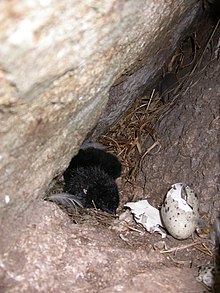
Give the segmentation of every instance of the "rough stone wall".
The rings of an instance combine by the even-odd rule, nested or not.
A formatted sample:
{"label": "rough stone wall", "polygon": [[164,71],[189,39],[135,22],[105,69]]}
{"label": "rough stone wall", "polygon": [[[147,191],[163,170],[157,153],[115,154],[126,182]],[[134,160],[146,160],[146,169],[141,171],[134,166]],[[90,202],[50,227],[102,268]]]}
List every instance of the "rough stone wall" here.
{"label": "rough stone wall", "polygon": [[[184,182],[193,188],[199,199],[200,213],[213,222],[220,210],[220,193],[219,189],[220,183],[219,139],[220,119],[219,113],[220,105],[220,90],[218,85],[220,84],[220,78],[219,74],[220,70],[218,59],[213,58],[212,63],[208,52],[202,64],[195,74],[191,77],[180,94],[174,108],[169,111],[157,126],[156,130],[161,146],[161,150],[157,153],[151,156],[146,156],[143,162],[142,168],[144,172],[139,171],[139,181],[146,181],[145,188],[145,194],[156,207],[161,201],[161,197],[165,194],[172,184],[179,182]],[[217,36],[220,34],[219,28]]]}

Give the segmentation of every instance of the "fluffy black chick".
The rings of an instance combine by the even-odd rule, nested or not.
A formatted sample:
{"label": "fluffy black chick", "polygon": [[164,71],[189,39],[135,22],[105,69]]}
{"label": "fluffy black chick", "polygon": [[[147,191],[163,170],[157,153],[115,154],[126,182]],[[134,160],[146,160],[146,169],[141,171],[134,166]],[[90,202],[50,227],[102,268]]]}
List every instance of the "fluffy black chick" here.
{"label": "fluffy black chick", "polygon": [[71,207],[77,205],[86,208],[97,208],[112,214],[115,214],[119,203],[119,195],[117,186],[115,179],[121,175],[121,164],[115,156],[102,150],[91,147],[85,149],[81,149],[77,155],[72,159],[67,170],[63,173],[65,185],[63,193],[50,196],[50,200],[58,202],[67,207]]}
{"label": "fluffy black chick", "polygon": [[70,176],[71,176],[72,170],[73,170],[80,167],[95,167],[99,168],[105,172],[111,177],[114,179],[120,177],[121,173],[121,164],[117,158],[117,157],[111,154],[106,152],[103,150],[92,147],[91,147],[84,149],[80,149],[79,153],[72,159],[67,169],[64,173],[64,178],[65,182],[68,181]]}

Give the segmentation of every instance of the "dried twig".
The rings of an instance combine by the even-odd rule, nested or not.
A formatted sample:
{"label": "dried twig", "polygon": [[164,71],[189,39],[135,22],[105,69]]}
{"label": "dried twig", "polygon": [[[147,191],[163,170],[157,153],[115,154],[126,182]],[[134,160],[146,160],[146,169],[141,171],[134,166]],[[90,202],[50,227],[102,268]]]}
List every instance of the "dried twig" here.
{"label": "dried twig", "polygon": [[198,241],[196,242],[195,242],[181,246],[174,247],[168,250],[164,250],[160,251],[161,254],[175,252],[177,251],[186,249],[190,247],[195,246],[199,244],[202,244]]}

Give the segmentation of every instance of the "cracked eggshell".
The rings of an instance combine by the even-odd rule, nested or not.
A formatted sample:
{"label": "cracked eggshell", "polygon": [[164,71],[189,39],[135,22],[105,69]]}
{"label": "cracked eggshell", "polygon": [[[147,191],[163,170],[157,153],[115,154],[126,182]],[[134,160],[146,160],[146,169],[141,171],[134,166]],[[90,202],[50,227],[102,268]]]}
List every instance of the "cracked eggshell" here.
{"label": "cracked eggshell", "polygon": [[177,239],[185,239],[191,236],[195,230],[197,226],[199,217],[198,206],[198,198],[193,191],[189,186],[185,186],[181,183],[175,183],[172,187],[168,192],[166,196],[160,212],[163,225],[172,236]]}

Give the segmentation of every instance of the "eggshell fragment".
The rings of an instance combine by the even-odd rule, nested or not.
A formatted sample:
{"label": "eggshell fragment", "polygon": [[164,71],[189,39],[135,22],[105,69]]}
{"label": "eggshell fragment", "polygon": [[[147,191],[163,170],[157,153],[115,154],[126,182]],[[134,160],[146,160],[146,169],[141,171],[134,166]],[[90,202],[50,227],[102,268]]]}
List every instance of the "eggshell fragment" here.
{"label": "eggshell fragment", "polygon": [[190,187],[186,186],[182,183],[175,183],[172,187],[168,192],[166,196],[160,212],[163,225],[172,236],[177,239],[185,239],[192,235],[195,230],[197,226],[199,217],[198,206],[198,198]]}
{"label": "eggshell fragment", "polygon": [[130,208],[134,216],[136,222],[141,224],[148,232],[152,233],[157,232],[164,238],[166,237],[166,233],[161,230],[162,225],[159,210],[150,205],[146,199],[145,200],[141,200],[137,202],[129,202],[125,204],[125,208],[126,207]]}

